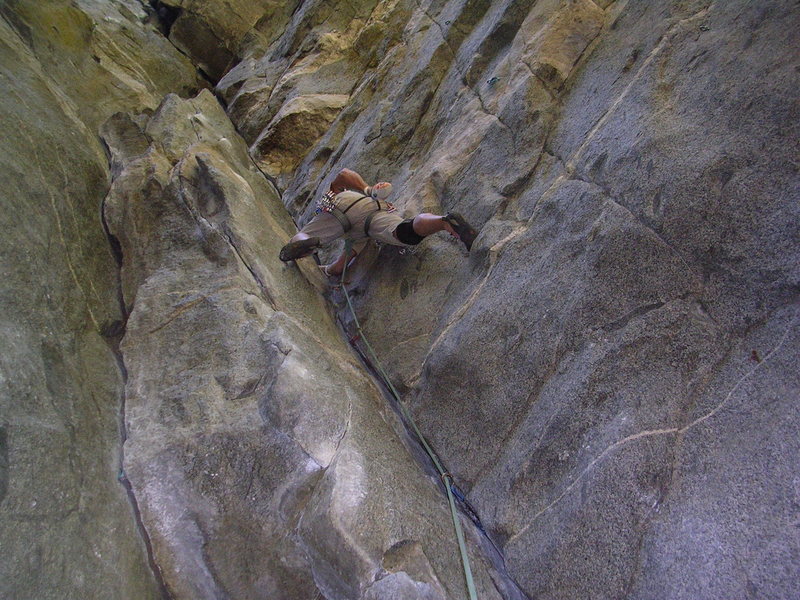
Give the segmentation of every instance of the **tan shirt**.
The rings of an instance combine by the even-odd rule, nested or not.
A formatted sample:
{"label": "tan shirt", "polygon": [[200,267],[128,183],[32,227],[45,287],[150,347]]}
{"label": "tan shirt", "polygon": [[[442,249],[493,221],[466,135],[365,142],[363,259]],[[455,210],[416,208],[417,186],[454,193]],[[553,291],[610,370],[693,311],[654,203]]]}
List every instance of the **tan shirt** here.
{"label": "tan shirt", "polygon": [[[335,216],[328,212],[321,212],[317,214],[302,228],[302,232],[314,237],[318,237],[323,245],[345,236],[353,240],[364,240],[368,237],[388,244],[400,246],[407,246],[394,237],[394,231],[403,219],[397,212],[384,210],[376,211],[376,201],[362,193],[348,190],[335,195],[334,202],[339,210],[343,211],[353,227],[345,234],[341,223]],[[375,212],[371,220],[368,235],[364,232],[364,226],[367,218]]]}

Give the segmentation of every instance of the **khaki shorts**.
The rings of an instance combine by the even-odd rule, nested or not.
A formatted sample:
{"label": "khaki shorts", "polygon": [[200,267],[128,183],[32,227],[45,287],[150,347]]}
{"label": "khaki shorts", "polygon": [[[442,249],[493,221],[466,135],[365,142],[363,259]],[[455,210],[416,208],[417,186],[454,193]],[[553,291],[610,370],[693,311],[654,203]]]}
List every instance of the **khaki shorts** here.
{"label": "khaki shorts", "polygon": [[[318,237],[323,245],[344,236],[357,242],[361,241],[366,242],[367,237],[389,244],[397,246],[408,246],[394,237],[394,232],[397,227],[404,219],[396,212],[390,212],[383,210],[375,211],[375,202],[369,199],[364,199],[355,204],[347,211],[346,216],[353,226],[345,236],[341,222],[330,213],[324,212],[316,214],[300,231],[312,237]],[[355,192],[345,191],[336,196],[337,207],[343,210],[363,195]],[[369,215],[374,213],[367,236],[364,231],[364,225]],[[364,242],[355,246],[357,251],[364,247]]]}

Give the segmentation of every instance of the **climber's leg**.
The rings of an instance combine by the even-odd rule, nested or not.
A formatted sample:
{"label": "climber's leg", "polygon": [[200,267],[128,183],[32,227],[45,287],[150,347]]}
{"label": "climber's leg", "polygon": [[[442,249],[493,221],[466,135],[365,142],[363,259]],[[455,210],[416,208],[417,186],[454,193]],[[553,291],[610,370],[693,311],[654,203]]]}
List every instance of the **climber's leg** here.
{"label": "climber's leg", "polygon": [[337,260],[329,265],[324,265],[320,267],[325,275],[330,276],[339,276],[342,274],[346,262],[352,260],[357,254],[354,249],[348,253],[345,249]]}
{"label": "climber's leg", "polygon": [[280,259],[284,262],[297,259],[312,254],[315,249],[331,242],[343,235],[342,226],[334,216],[325,212],[321,212],[313,217],[298,233],[293,236],[280,252]]}
{"label": "climber's leg", "polygon": [[442,231],[447,231],[452,235],[457,237],[464,243],[468,250],[471,249],[472,244],[477,236],[477,231],[458,213],[449,213],[445,216],[441,216],[428,213],[421,213],[414,218],[413,223],[413,229],[416,234],[423,237]]}
{"label": "climber's leg", "polygon": [[419,213],[413,220],[413,232],[422,237],[424,237],[442,231],[447,230],[453,235],[455,235],[455,231],[448,227],[447,223],[443,220],[441,216],[429,213]]}

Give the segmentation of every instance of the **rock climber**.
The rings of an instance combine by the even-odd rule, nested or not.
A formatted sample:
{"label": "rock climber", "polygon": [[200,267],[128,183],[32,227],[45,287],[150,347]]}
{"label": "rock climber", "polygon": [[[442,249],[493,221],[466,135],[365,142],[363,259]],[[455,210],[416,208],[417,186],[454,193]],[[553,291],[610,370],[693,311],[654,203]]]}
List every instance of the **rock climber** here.
{"label": "rock climber", "polygon": [[320,267],[327,276],[341,276],[346,262],[357,255],[365,246],[369,238],[392,245],[407,247],[417,245],[427,236],[444,230],[461,240],[469,251],[477,235],[477,231],[458,213],[448,213],[443,216],[423,212],[412,218],[404,219],[396,213],[394,205],[386,201],[391,192],[391,184],[385,181],[370,187],[359,174],[349,169],[342,169],[331,183],[329,190],[318,203],[316,214],[280,251],[280,259],[286,262],[310,255],[319,247],[344,236],[354,241],[353,249],[349,256],[346,249],[335,262]]}

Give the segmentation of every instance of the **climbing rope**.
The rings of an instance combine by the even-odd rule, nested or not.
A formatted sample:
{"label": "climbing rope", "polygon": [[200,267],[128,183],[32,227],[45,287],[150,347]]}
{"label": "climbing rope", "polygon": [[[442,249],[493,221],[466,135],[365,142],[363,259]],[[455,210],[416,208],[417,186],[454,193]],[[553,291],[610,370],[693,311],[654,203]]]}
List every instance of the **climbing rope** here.
{"label": "climbing rope", "polygon": [[352,240],[347,240],[345,247],[346,258],[341,277],[341,286],[358,333],[351,337],[351,344],[359,339],[363,341],[378,372],[383,382],[390,391],[400,408],[406,420],[410,424],[438,472],[446,490],[459,548],[470,600],[477,600],[477,596],[463,533],[455,504],[454,493],[462,497],[455,487],[451,474],[444,469],[435,453],[419,429],[401,400],[400,396],[384,369],[369,341],[362,330],[345,283],[345,277],[352,247]]}

